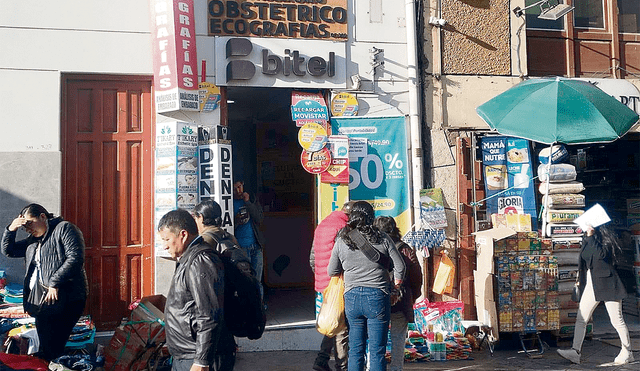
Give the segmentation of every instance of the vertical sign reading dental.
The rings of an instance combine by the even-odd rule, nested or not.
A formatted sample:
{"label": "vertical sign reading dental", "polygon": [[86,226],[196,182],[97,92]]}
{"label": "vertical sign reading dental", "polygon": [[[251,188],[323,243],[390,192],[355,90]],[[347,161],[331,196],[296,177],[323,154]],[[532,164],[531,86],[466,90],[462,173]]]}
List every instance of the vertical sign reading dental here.
{"label": "vertical sign reading dental", "polygon": [[409,197],[407,143],[405,117],[360,118],[356,117],[342,118],[331,118],[332,132],[336,134],[345,135],[349,138],[349,200],[365,200],[370,202],[374,207],[377,216],[385,215],[394,217],[401,231],[406,232],[411,225],[410,206]]}
{"label": "vertical sign reading dental", "polygon": [[535,231],[537,226],[535,196],[533,182],[529,141],[524,139],[497,136],[499,137],[484,137],[481,141],[483,164],[483,173],[485,181],[485,189],[487,197],[486,204],[488,214],[531,214],[532,227]]}
{"label": "vertical sign reading dental", "polygon": [[224,126],[204,126],[199,128],[198,142],[199,146],[199,197],[200,201],[211,199],[215,201],[221,206],[222,212],[222,228],[233,234],[234,227],[233,222],[232,182],[232,150],[231,143],[227,135],[228,128]]}
{"label": "vertical sign reading dental", "polygon": [[193,0],[151,0],[151,14],[153,47],[154,81],[156,111],[160,113],[180,110],[199,111],[199,95],[197,79],[197,59],[195,33],[194,6]]}

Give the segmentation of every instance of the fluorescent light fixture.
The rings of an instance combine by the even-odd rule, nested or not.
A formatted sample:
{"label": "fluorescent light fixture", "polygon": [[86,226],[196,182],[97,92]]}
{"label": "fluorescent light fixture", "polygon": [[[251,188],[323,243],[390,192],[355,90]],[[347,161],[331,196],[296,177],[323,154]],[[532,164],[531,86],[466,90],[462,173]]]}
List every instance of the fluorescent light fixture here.
{"label": "fluorescent light fixture", "polygon": [[560,0],[556,0],[556,5],[550,5],[549,2],[551,0],[542,0],[523,8],[517,7],[512,10],[517,17],[521,17],[524,13],[525,15],[525,10],[529,9],[538,5],[540,9],[540,15],[538,15],[538,19],[551,20],[556,20],[567,14],[572,11],[575,7],[564,4],[559,3]]}
{"label": "fluorescent light fixture", "polygon": [[539,19],[552,20],[556,20],[567,14],[572,11],[574,7],[569,5],[563,4],[557,4],[556,6],[543,10],[538,17]]}

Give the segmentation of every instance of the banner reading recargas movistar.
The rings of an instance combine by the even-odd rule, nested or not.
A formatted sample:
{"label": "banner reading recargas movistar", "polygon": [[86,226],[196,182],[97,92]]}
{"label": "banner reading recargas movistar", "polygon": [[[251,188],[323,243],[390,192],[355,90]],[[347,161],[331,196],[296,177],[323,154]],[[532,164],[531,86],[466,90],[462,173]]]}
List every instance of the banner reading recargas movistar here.
{"label": "banner reading recargas movistar", "polygon": [[410,212],[409,168],[407,154],[407,142],[405,117],[393,117],[366,118],[362,117],[340,117],[331,119],[332,129],[333,134],[345,135],[349,137],[349,160],[350,166],[349,200],[366,200],[373,204],[377,216],[393,216],[403,234],[411,227]]}

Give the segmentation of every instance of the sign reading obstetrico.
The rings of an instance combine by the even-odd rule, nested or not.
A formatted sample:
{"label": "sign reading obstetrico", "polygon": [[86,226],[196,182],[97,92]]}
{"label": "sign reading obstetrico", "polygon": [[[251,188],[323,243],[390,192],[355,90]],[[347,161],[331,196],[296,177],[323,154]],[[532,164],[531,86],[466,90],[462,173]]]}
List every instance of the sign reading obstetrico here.
{"label": "sign reading obstetrico", "polygon": [[216,71],[216,86],[255,86],[278,87],[301,87],[300,82],[311,88],[346,88],[346,73],[345,44],[328,41],[311,40],[299,41],[290,39],[256,38],[219,37],[215,39]]}
{"label": "sign reading obstetrico", "polygon": [[294,38],[347,41],[347,20],[348,16],[347,7],[347,0],[264,0],[255,2],[240,0],[208,0],[208,36],[274,37],[279,38]]}
{"label": "sign reading obstetrico", "polygon": [[199,94],[197,74],[197,61],[195,33],[194,0],[151,0],[151,14],[153,45],[154,82],[156,111],[160,113],[180,110],[199,111]]}

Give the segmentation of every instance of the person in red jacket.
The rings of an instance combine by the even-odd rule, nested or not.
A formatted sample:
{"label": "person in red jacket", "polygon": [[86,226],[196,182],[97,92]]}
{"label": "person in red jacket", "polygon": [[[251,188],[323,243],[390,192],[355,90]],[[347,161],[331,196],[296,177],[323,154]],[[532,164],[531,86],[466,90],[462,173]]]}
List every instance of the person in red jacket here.
{"label": "person in red jacket", "polygon": [[[319,223],[315,230],[313,244],[310,254],[310,264],[315,277],[316,305],[316,317],[322,302],[322,293],[328,285],[330,278],[327,273],[327,268],[332,252],[335,240],[338,233],[347,223],[350,209],[353,202],[349,201],[343,205],[343,209],[334,211]],[[347,371],[348,349],[348,330],[344,330],[333,337],[324,336],[321,344],[321,348],[315,361],[313,366],[313,370],[320,371],[330,371],[328,363],[332,353],[335,349],[336,371]]]}

